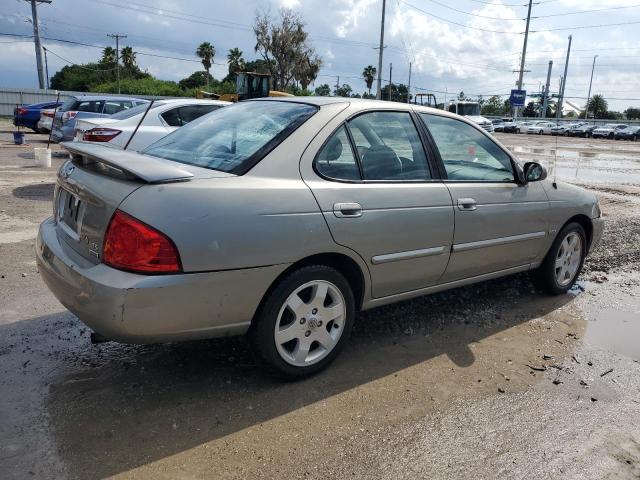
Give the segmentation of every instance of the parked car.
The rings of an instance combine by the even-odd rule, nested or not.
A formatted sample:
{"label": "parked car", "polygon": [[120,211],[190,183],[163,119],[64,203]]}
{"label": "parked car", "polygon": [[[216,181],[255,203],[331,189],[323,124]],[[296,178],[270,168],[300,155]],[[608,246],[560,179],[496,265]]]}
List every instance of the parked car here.
{"label": "parked car", "polygon": [[546,178],[546,168],[532,161],[521,165],[510,151],[471,120],[444,111],[415,105],[334,97],[284,97],[240,102],[217,110],[178,129],[139,153],[79,142],[64,143],[72,158],[60,167],[54,195],[54,216],[41,223],[36,243],[37,268],[55,296],[95,332],[94,340],[148,343],[248,334],[261,364],[282,376],[300,379],[329,365],[348,340],[357,311],[518,272],[531,271],[536,285],[555,295],[566,292],[575,282],[587,253],[602,238],[603,222],[595,194],[575,186]]}
{"label": "parked car", "polygon": [[[229,103],[215,100],[202,100],[187,98],[181,99],[171,99],[156,101],[151,107],[128,147],[131,150],[141,150],[180,127]],[[123,148],[129,140],[148,107],[148,104],[142,104],[136,107],[119,112],[106,118],[80,119],[76,122],[76,128],[75,140],[81,141],[105,143],[116,147]]]}
{"label": "parked car", "polygon": [[74,96],[63,103],[56,113],[52,127],[52,139],[56,142],[68,141],[73,139],[75,134],[75,124],[78,119],[107,117],[120,111],[135,107],[135,106],[148,103],[148,100],[125,97],[97,96]]}
{"label": "parked car", "polygon": [[55,108],[41,110],[40,119],[37,125],[37,130],[41,133],[49,133],[51,130],[53,119],[55,112]]}
{"label": "parked car", "polygon": [[628,125],[624,124],[607,124],[603,126],[599,126],[592,131],[591,136],[594,138],[605,138],[614,139],[615,133],[624,129],[628,128]]}
{"label": "parked car", "polygon": [[536,122],[528,121],[520,121],[516,122],[516,133],[527,133],[527,129],[535,123]]}
{"label": "parked car", "polygon": [[552,122],[543,121],[539,121],[529,126],[526,130],[527,134],[540,134],[538,135],[546,134],[550,134],[552,128],[556,126],[556,124]]}
{"label": "parked car", "polygon": [[621,139],[626,140],[630,140],[635,141],[640,138],[640,126],[630,126],[624,129],[617,130],[614,134],[614,138],[617,140]]}
{"label": "parked car", "polygon": [[567,135],[573,137],[578,137],[589,138],[596,127],[596,125],[589,124],[585,123],[585,124],[578,126],[573,126],[567,130]]}
{"label": "parked car", "polygon": [[493,124],[494,131],[497,132],[503,132],[504,127],[504,123],[502,120],[498,119],[495,119],[490,122]]}
{"label": "parked car", "polygon": [[14,113],[13,124],[16,126],[23,126],[29,128],[37,133],[41,133],[38,129],[38,123],[41,117],[41,110],[46,109],[52,109],[62,104],[62,102],[44,102],[28,105],[22,105],[15,108]]}
{"label": "parked car", "polygon": [[583,122],[576,123],[564,123],[558,124],[551,128],[550,133],[552,135],[562,135],[567,136],[570,129],[579,127],[585,124]]}
{"label": "parked car", "polygon": [[502,121],[502,131],[505,133],[517,133],[517,124],[510,118],[503,118]]}

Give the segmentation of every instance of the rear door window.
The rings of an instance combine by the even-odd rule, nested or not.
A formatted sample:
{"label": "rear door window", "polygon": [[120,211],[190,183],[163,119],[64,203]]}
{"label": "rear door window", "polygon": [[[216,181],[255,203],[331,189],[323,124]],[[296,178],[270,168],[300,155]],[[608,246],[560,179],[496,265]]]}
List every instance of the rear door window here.
{"label": "rear door window", "polygon": [[104,105],[104,109],[102,113],[107,115],[111,115],[119,112],[125,110],[130,109],[134,104],[130,101],[106,101]]}
{"label": "rear door window", "polygon": [[187,105],[175,108],[164,112],[161,116],[168,126],[180,127],[192,121],[221,107],[220,105],[209,104],[207,105]]}
{"label": "rear door window", "polygon": [[97,113],[101,113],[103,108],[104,101],[79,101],[77,105],[73,109],[73,110],[85,112]]}
{"label": "rear door window", "polygon": [[427,162],[427,158],[420,137],[409,112],[378,111],[361,114],[348,122],[349,128],[352,134],[362,169],[364,180],[409,180],[413,181],[430,179],[431,175]]}
{"label": "rear door window", "polygon": [[341,180],[361,180],[360,171],[349,140],[345,126],[343,125],[334,133],[321,149],[315,160],[315,168],[319,174],[330,179]]}

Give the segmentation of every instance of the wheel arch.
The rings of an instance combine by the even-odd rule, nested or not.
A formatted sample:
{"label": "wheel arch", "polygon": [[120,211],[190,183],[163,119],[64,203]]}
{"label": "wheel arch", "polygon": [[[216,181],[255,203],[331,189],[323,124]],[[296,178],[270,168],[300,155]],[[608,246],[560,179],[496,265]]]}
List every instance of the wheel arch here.
{"label": "wheel arch", "polygon": [[360,311],[363,305],[367,283],[365,277],[365,273],[357,261],[344,253],[332,252],[325,252],[308,256],[293,263],[276,277],[264,294],[254,315],[254,319],[259,315],[266,300],[282,279],[289,275],[294,271],[306,266],[315,265],[323,265],[331,267],[335,269],[343,275],[351,287],[354,295],[356,311]]}
{"label": "wheel arch", "polygon": [[581,214],[577,214],[568,219],[562,226],[559,230],[559,232],[569,224],[574,222],[580,224],[583,228],[585,232],[587,239],[587,254],[590,249],[591,244],[593,235],[593,224],[591,220],[587,215]]}

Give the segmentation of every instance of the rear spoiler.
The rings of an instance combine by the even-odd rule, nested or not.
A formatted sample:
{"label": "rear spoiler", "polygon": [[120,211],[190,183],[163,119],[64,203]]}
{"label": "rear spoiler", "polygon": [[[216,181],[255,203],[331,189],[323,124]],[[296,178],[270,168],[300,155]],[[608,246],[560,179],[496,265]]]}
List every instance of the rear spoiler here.
{"label": "rear spoiler", "polygon": [[72,161],[80,166],[89,166],[97,164],[102,164],[117,170],[128,177],[137,179],[149,184],[187,181],[194,177],[193,173],[173,164],[169,161],[135,152],[122,150],[97,144],[74,142],[64,142],[60,145],[70,152]]}

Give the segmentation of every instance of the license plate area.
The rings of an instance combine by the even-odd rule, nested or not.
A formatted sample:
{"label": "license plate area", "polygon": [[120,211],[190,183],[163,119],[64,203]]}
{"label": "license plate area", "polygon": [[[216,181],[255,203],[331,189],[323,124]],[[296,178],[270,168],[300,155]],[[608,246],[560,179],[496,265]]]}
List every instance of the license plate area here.
{"label": "license plate area", "polygon": [[62,226],[66,233],[76,240],[79,240],[80,229],[83,215],[84,213],[84,203],[77,196],[63,188],[60,188],[57,206],[57,221]]}

